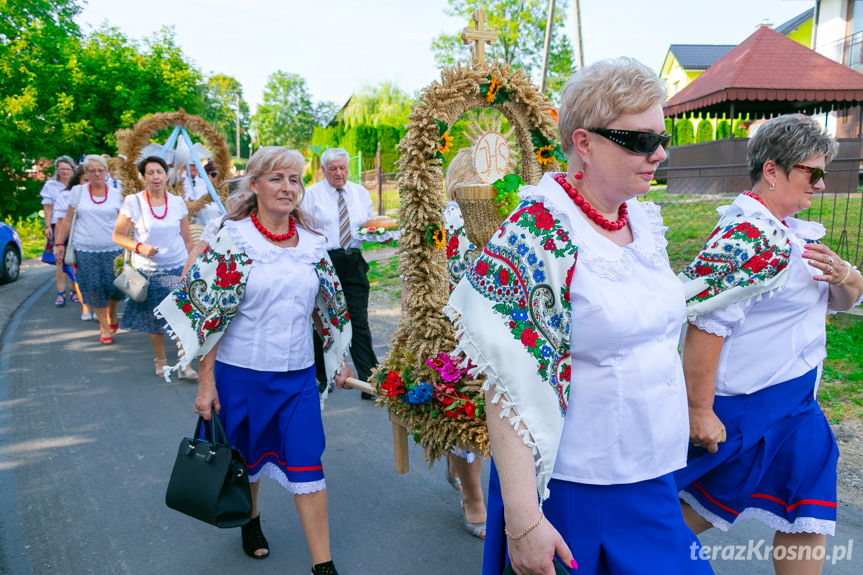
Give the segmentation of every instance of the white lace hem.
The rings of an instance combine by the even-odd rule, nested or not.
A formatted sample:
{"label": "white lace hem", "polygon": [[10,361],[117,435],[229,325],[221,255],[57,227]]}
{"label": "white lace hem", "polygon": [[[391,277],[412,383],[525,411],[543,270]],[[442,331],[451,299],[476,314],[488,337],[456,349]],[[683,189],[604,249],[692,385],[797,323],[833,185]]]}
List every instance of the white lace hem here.
{"label": "white lace hem", "polygon": [[257,238],[248,237],[253,233],[259,234],[252,224],[251,218],[238,221],[225,220],[224,227],[228,229],[235,244],[253,261],[263,263],[271,263],[281,257],[287,256],[292,258],[299,263],[310,264],[317,263],[323,256],[325,249],[325,239],[301,228],[297,227],[297,232],[300,236],[297,246],[290,248],[282,248],[269,243],[261,237]]}
{"label": "white lace hem", "polygon": [[[601,278],[615,280],[633,275],[632,267],[636,256],[650,266],[656,268],[668,267],[668,262],[666,248],[668,243],[664,232],[668,229],[663,223],[660,207],[651,202],[634,200],[630,203],[638,203],[644,214],[650,227],[650,234],[640,237],[620,250],[620,257],[616,259],[609,259],[595,252],[578,234],[570,219],[569,210],[560,205],[561,198],[553,190],[546,190],[542,181],[538,186],[524,186],[518,197],[524,200],[541,202],[551,212],[562,221],[568,221],[571,241],[577,246],[579,262],[588,265]],[[552,179],[552,183],[557,186],[556,182]]]}
{"label": "white lace hem", "polygon": [[290,482],[283,470],[271,462],[266,462],[258,472],[249,476],[250,483],[256,482],[263,476],[269,477],[277,481],[287,490],[295,495],[300,495],[318,492],[326,489],[325,479],[308,482]]}
{"label": "white lace hem", "polygon": [[703,316],[697,316],[689,322],[701,330],[724,338],[731,335],[731,330],[730,328],[715,320],[709,318],[702,315]]}
{"label": "white lace hem", "polygon": [[[793,523],[764,509],[753,507],[748,507],[735,518],[734,524],[741,519],[752,518],[760,521],[775,530],[787,533],[811,533],[835,536],[836,521],[809,517],[798,517]],[[684,501],[700,516],[724,532],[728,531],[732,524],[713,513],[700,504],[698,500],[688,492],[681,490],[678,495]]]}

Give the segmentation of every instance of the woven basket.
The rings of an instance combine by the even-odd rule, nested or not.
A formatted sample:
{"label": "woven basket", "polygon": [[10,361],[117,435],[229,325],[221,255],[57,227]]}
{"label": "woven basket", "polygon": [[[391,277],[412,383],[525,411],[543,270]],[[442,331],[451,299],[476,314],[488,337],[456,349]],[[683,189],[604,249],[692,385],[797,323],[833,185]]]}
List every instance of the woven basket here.
{"label": "woven basket", "polygon": [[498,207],[493,203],[497,193],[493,186],[486,184],[457,184],[454,189],[453,195],[462,213],[465,231],[469,240],[480,250],[484,247],[503,222],[506,216],[499,216]]}

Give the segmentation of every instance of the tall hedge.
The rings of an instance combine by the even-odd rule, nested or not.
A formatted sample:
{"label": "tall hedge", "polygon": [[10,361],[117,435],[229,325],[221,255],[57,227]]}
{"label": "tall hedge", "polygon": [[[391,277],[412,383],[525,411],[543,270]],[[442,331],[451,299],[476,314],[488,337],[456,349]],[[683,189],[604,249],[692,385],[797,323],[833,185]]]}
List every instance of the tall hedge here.
{"label": "tall hedge", "polygon": [[691,120],[687,118],[675,122],[674,135],[675,145],[687,145],[695,142],[695,132],[693,124]]}
{"label": "tall hedge", "polygon": [[722,119],[717,123],[716,140],[728,138],[730,129],[728,120]]}
{"label": "tall hedge", "polygon": [[696,142],[705,142],[714,140],[714,130],[712,122],[709,118],[704,118],[699,121],[696,133]]}

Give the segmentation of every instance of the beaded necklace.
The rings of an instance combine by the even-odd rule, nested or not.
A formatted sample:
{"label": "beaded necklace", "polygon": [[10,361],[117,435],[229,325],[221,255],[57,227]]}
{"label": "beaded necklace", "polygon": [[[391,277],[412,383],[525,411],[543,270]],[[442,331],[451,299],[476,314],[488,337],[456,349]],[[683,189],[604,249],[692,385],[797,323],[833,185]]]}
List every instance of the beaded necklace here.
{"label": "beaded necklace", "polygon": [[88,184],[87,189],[88,187],[88,192],[90,196],[92,203],[97,204],[101,204],[107,201],[108,193],[107,186],[105,190],[105,195],[102,199],[101,201],[97,201],[93,195],[92,190],[92,186]]}
{"label": "beaded necklace", "polygon": [[258,220],[255,211],[250,214],[252,223],[261,234],[270,239],[277,242],[284,241],[293,237],[295,233],[295,222],[293,218],[289,216],[289,230],[287,234],[276,235],[265,228]]}
{"label": "beaded necklace", "polygon": [[610,231],[617,231],[626,226],[628,219],[628,214],[627,205],[625,202],[620,205],[618,212],[618,219],[613,222],[601,215],[585,200],[583,196],[566,181],[566,177],[564,173],[559,173],[554,176],[555,181],[559,184],[578,207],[592,220],[599,226]]}
{"label": "beaded necklace", "polygon": [[168,208],[168,202],[167,191],[165,197],[165,209],[164,214],[160,216],[155,213],[152,206],[150,202],[149,194],[148,190],[145,190],[145,195],[146,201],[150,211],[154,218],[159,219],[163,219],[167,216]]}

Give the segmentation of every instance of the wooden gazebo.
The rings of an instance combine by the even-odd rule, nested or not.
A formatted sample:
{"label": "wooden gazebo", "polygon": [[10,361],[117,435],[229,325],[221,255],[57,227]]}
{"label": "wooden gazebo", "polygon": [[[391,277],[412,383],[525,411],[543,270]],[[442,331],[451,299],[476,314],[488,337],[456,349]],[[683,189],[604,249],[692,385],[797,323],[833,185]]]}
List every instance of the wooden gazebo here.
{"label": "wooden gazebo", "polygon": [[[729,119],[747,113],[752,118],[767,118],[790,113],[818,114],[860,106],[863,102],[863,74],[827,58],[766,26],[761,26],[750,37],[730,51],[680,92],[666,102],[664,110],[666,117],[676,118],[693,113],[708,113],[715,117],[726,115]],[[675,147],[670,155],[667,171],[668,191],[690,191],[702,193],[736,193],[750,185],[746,168],[746,138],[730,138]],[[830,186],[832,192],[856,191],[861,151],[861,130],[858,125],[857,138],[840,138],[840,153],[828,169],[831,173]]]}

